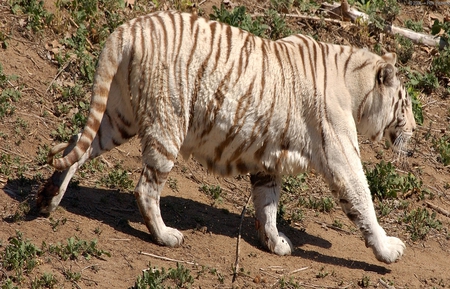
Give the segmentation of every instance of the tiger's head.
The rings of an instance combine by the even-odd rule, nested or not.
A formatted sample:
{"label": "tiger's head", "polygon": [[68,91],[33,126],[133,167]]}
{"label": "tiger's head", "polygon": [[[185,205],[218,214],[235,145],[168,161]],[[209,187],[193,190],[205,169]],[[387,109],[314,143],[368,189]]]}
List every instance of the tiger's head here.
{"label": "tiger's head", "polygon": [[397,70],[395,66],[396,60],[396,53],[388,53],[380,57],[376,56],[374,65],[375,71],[373,69],[369,80],[365,74],[359,81],[371,81],[373,85],[372,91],[364,95],[361,99],[358,109],[358,122],[357,120],[358,131],[370,137],[373,141],[382,139],[384,137],[389,140],[397,152],[403,152],[416,127],[416,123],[414,117],[412,107],[412,101],[397,74]]}

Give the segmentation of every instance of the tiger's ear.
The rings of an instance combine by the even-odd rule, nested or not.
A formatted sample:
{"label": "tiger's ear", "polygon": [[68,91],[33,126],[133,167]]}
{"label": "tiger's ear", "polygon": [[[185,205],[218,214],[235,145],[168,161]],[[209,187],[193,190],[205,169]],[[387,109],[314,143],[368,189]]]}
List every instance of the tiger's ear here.
{"label": "tiger's ear", "polygon": [[395,65],[396,63],[397,57],[396,53],[387,53],[383,55],[382,58],[384,61],[392,65]]}
{"label": "tiger's ear", "polygon": [[393,65],[389,63],[386,64],[381,66],[380,67],[377,73],[377,80],[379,84],[383,84],[386,86],[392,86],[394,83],[395,73],[395,69]]}

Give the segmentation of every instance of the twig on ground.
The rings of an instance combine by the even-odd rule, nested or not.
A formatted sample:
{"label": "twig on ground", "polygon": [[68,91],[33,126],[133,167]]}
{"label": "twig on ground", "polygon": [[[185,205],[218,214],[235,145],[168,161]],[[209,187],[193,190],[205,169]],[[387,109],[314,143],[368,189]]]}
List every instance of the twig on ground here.
{"label": "twig on ground", "polygon": [[44,94],[44,96],[46,96],[51,87],[56,80],[59,76],[67,67],[72,61],[72,60],[68,61],[59,69],[59,70],[48,86]]}
{"label": "twig on ground", "polygon": [[139,251],[139,254],[143,255],[148,256],[162,260],[174,262],[181,263],[183,263],[191,265],[198,265],[198,263],[191,262],[189,261],[185,261],[169,258],[157,255],[151,253],[147,253],[142,251]]}
{"label": "twig on ground", "polygon": [[302,267],[304,268],[300,268],[292,271],[288,274],[291,275],[301,271],[307,270],[309,267]]}
{"label": "twig on ground", "polygon": [[121,239],[119,238],[111,238],[108,240],[113,241],[129,241],[132,239],[126,238]]}
{"label": "twig on ground", "polygon": [[379,282],[383,287],[390,289],[395,289],[395,287],[388,284],[383,280],[382,280],[380,277]]}
{"label": "twig on ground", "polygon": [[239,261],[240,247],[240,243],[242,227],[244,217],[246,210],[251,198],[251,194],[250,194],[245,205],[244,206],[241,213],[241,218],[240,222],[238,235],[237,239],[236,250],[236,256],[233,273],[232,283],[234,283],[237,277],[239,269]]}
{"label": "twig on ground", "polygon": [[425,201],[425,204],[430,208],[440,213],[441,214],[442,214],[447,217],[450,217],[450,212],[449,212],[446,210],[438,206],[433,204],[428,201]]}
{"label": "twig on ground", "polygon": [[351,234],[350,232],[340,228],[331,224],[326,224],[328,223],[316,221],[316,223],[322,226],[322,227],[332,229],[336,231],[344,233],[348,235],[352,235]]}

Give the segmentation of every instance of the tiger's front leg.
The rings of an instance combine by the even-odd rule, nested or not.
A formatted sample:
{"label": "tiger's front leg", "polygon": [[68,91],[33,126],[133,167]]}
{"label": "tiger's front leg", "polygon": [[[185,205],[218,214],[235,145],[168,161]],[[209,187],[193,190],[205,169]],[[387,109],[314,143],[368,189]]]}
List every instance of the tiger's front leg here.
{"label": "tiger's front leg", "polygon": [[160,194],[164,186],[169,172],[164,172],[145,164],[139,181],[134,192],[139,208],[140,212],[144,219],[146,226],[150,232],[155,242],[161,245],[172,247],[179,247],[183,242],[183,234],[177,230],[166,226],[161,216],[160,207]]}
{"label": "tiger's front leg", "polygon": [[256,227],[262,244],[272,252],[278,255],[290,255],[293,250],[292,242],[282,233],[277,231],[276,221],[279,197],[280,197],[281,183],[281,178],[276,175],[270,175],[262,173],[258,173],[250,176],[252,187],[252,196],[255,208],[256,222]]}
{"label": "tiger's front leg", "polygon": [[[374,254],[378,261],[388,263],[392,263],[400,259],[406,247],[402,241],[396,237],[388,236],[383,228],[378,223],[370,191],[366,182],[354,180],[355,181],[348,184],[353,186],[341,191],[338,195],[340,206],[347,216],[361,231],[365,239],[366,246],[372,248]],[[354,186],[359,183],[364,185],[362,186]],[[333,192],[337,193],[334,189]]]}

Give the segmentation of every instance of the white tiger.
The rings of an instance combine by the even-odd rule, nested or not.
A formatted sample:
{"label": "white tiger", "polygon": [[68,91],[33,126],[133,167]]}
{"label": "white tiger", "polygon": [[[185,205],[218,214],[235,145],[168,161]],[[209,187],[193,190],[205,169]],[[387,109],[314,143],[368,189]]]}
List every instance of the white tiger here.
{"label": "white tiger", "polygon": [[[153,238],[159,244],[178,247],[183,241],[182,233],[165,225],[160,214],[160,193],[179,153],[186,158],[192,155],[212,172],[222,175],[245,174],[250,173],[258,232],[262,242],[270,251],[280,255],[290,254],[294,248],[289,239],[276,228],[276,215],[280,192],[281,175],[299,173],[312,168],[323,175],[344,212],[362,232],[367,246],[371,247],[377,259],[387,263],[394,262],[402,256],[405,246],[398,238],[388,236],[377,221],[368,185],[360,159],[357,131],[377,141],[386,135],[393,144],[406,142],[411,136],[416,126],[412,112],[411,101],[396,74],[396,55],[391,53],[381,57],[363,49],[321,43],[303,35],[296,35],[275,41],[260,38],[234,27],[180,12],[159,12],[134,19],[118,28],[108,39],[100,56],[95,78],[89,115],[83,132],[70,144],[60,144],[51,149],[48,162],[57,170],[38,194],[37,203],[42,212],[49,213],[58,206],[74,173],[86,160],[94,158],[137,135],[141,138],[143,165],[142,174],[134,192],[140,211]],[[65,148],[64,157],[57,159],[52,158]]]}

